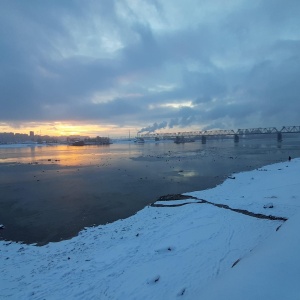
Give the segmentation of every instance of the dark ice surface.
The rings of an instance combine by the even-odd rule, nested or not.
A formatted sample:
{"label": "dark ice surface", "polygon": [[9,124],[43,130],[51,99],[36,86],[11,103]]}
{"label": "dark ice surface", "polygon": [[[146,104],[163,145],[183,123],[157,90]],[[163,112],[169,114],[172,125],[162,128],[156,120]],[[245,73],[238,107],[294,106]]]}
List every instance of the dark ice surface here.
{"label": "dark ice surface", "polygon": [[211,188],[222,182],[232,173],[255,169],[274,162],[287,161],[289,157],[300,157],[300,138],[288,135],[280,144],[274,138],[240,139],[240,143],[234,143],[232,139],[207,140],[205,146],[198,141],[193,143],[177,144],[170,141],[160,142],[148,142],[144,144],[126,143],[117,143],[107,146],[89,146],[77,147],[65,145],[17,148],[0,146],[0,223],[6,227],[0,230],[0,239],[44,244],[70,238],[78,234],[84,227],[102,224],[131,216],[163,195],[182,193]]}

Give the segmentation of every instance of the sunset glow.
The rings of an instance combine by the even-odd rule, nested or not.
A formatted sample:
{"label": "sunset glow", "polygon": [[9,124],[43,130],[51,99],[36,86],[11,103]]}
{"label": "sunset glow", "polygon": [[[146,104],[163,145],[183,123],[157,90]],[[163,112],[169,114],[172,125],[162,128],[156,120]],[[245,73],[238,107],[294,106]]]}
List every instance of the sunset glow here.
{"label": "sunset glow", "polygon": [[27,122],[29,123],[15,124],[10,124],[0,123],[0,132],[6,132],[23,133],[27,134],[31,131],[34,131],[35,135],[63,136],[70,136],[75,135],[95,137],[95,136],[122,137],[127,137],[129,134],[129,130],[132,134],[132,136],[135,135],[138,130],[134,128],[124,128],[120,129],[119,127],[112,125],[107,125],[103,126],[95,124],[90,124],[75,122],[72,123],[66,122],[40,123],[36,122]]}

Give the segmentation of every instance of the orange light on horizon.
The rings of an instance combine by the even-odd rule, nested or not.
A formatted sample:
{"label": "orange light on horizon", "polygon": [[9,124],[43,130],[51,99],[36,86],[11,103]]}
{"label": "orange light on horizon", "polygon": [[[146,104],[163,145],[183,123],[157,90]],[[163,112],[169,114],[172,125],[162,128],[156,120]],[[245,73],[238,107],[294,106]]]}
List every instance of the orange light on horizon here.
{"label": "orange light on horizon", "polygon": [[90,124],[79,122],[73,121],[75,122],[55,122],[51,123],[45,122],[33,122],[19,123],[15,125],[11,124],[0,123],[0,132],[7,132],[22,133],[29,134],[30,131],[34,131],[35,135],[64,136],[70,136],[75,135],[95,137],[98,136],[127,136],[129,130],[133,133],[137,129],[128,127],[124,128],[121,128],[115,125],[106,125]]}

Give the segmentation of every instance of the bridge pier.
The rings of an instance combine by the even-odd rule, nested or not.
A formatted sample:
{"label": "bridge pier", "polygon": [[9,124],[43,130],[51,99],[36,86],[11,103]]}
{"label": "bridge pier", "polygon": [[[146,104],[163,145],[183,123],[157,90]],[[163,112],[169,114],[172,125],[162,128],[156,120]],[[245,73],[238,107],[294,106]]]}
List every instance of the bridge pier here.
{"label": "bridge pier", "polygon": [[277,132],[277,140],[278,142],[282,142],[282,133],[281,132]]}
{"label": "bridge pier", "polygon": [[234,136],[234,143],[238,143],[239,141],[239,136],[240,135],[236,134]]}
{"label": "bridge pier", "polygon": [[202,144],[206,144],[206,136],[202,135],[201,142],[202,140]]}

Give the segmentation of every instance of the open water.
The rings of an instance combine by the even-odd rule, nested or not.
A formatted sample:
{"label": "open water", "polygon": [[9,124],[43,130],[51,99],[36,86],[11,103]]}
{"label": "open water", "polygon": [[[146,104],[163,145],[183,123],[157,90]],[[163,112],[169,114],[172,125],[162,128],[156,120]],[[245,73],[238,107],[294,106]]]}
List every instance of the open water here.
{"label": "open water", "polygon": [[64,145],[20,148],[0,146],[0,224],[4,224],[5,229],[0,230],[0,239],[44,244],[70,238],[78,234],[84,227],[103,224],[131,216],[142,208],[155,201],[162,195],[182,193],[211,188],[222,182],[232,173],[250,170],[279,161],[287,161],[288,157],[300,157],[300,139],[294,136],[284,136],[283,142],[277,143],[275,136],[267,139],[240,139],[239,144],[230,139],[208,140],[204,146],[201,142],[178,144],[169,141],[156,143],[148,141],[144,144],[126,143],[117,143],[107,146],[89,146],[77,147]]}

